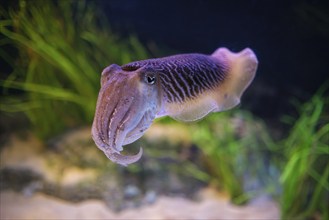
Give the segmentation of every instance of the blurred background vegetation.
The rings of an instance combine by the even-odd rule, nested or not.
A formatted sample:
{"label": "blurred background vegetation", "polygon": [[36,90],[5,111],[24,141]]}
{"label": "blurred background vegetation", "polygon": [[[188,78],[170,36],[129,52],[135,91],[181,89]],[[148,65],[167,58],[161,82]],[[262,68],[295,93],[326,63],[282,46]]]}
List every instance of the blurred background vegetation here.
{"label": "blurred background vegetation", "polygon": [[24,111],[33,125],[40,137],[46,138],[59,132],[65,128],[92,122],[96,100],[99,88],[100,71],[110,63],[117,63],[121,64],[138,59],[146,59],[148,55],[146,51],[134,36],[124,40],[112,33],[103,15],[91,4],[87,5],[85,1],[71,2],[73,1],[34,1],[32,8],[29,1],[19,1],[19,10],[2,11],[2,17],[7,18],[1,21],[1,33],[4,37],[1,42],[2,46],[9,44],[17,48],[19,59],[16,59],[1,48],[1,57],[12,65],[13,71],[6,81],[2,81],[1,85],[5,88],[25,91],[18,97],[6,96],[0,109],[7,111]]}
{"label": "blurred background vegetation", "polygon": [[[82,1],[33,1],[33,6],[27,1],[19,1],[18,7],[7,10],[1,7],[0,35],[0,57],[11,67],[12,73],[1,72],[0,84],[1,88],[1,113],[12,119],[19,113],[24,113],[30,123],[30,127],[42,140],[47,140],[74,128],[91,124],[93,117],[97,95],[100,87],[99,82],[101,70],[112,63],[122,64],[135,60],[150,58],[151,54],[134,35],[124,39],[111,31],[110,26],[101,11],[93,4]],[[196,151],[190,156],[181,158],[180,146],[168,143],[157,143],[145,151],[151,158],[160,158],[164,154],[173,159],[180,160],[177,165],[159,159],[168,166],[177,166],[172,170],[185,173],[205,184],[209,184],[226,193],[234,204],[243,205],[256,196],[266,192],[275,198],[281,205],[282,218],[299,218],[304,219],[318,216],[322,219],[328,219],[329,173],[328,155],[329,151],[329,115],[327,91],[329,85],[324,85],[307,103],[299,103],[296,99],[292,104],[298,113],[296,116],[283,115],[279,121],[288,127],[282,135],[273,135],[273,129],[251,113],[241,108],[218,114],[213,114],[198,122],[181,126],[175,121],[167,118],[156,120],[157,124],[173,127],[178,126],[188,132],[191,138],[190,143]],[[126,171],[142,175],[146,170],[139,163],[128,167]],[[123,175],[120,171],[107,166],[106,168]]]}

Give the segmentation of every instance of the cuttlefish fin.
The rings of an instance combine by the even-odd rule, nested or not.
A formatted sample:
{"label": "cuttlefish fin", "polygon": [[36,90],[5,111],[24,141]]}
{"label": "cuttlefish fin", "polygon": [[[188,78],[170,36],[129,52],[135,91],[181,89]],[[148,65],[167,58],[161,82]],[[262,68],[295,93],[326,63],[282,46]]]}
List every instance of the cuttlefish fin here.
{"label": "cuttlefish fin", "polygon": [[214,89],[210,89],[205,91],[198,96],[183,103],[170,103],[165,106],[165,112],[171,117],[179,121],[188,122],[195,121],[201,119],[210,113],[224,111],[232,108],[239,104],[242,95],[245,90],[250,84],[254,78],[258,63],[257,59],[252,50],[248,48],[238,53],[234,53],[225,48],[220,48],[214,52],[211,56],[216,58],[220,62],[227,67],[227,74],[224,80],[219,83]]}
{"label": "cuttlefish fin", "polygon": [[195,121],[201,119],[211,112],[212,112],[216,109],[217,105],[216,101],[213,99],[211,95],[207,94],[203,94],[198,97],[198,98],[183,102],[185,103],[183,104],[169,104],[166,111],[170,117],[174,118],[176,120],[184,122],[188,122]]}

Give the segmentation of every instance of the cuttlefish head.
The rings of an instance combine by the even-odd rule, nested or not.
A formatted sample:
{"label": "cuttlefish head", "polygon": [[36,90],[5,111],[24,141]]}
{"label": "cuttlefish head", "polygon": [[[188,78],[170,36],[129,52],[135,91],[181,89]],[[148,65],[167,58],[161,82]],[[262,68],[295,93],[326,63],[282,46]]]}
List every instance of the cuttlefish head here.
{"label": "cuttlefish head", "polygon": [[142,136],[145,131],[151,124],[161,104],[159,103],[160,89],[157,73],[145,67],[129,69],[124,69],[113,63],[102,72],[101,81],[101,87],[98,98],[95,115],[92,127],[92,137],[98,147],[105,153],[108,158],[114,162],[125,166],[135,162],[141,158],[142,154],[142,147],[136,155],[123,155],[119,152],[123,150],[122,146],[133,142]]}

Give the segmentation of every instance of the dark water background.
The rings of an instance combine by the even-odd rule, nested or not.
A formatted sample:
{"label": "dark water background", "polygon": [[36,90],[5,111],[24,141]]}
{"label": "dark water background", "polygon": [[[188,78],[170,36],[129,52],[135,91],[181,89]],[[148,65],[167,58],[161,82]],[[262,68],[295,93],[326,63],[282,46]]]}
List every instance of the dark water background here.
{"label": "dark water background", "polygon": [[259,68],[254,82],[245,95],[244,107],[251,109],[257,115],[267,118],[275,118],[283,114],[292,113],[290,98],[294,97],[299,99],[306,100],[329,78],[329,1],[259,1],[255,0],[237,1],[192,1],[184,0],[180,1],[172,0],[167,1],[129,0],[123,1],[117,0],[97,1],[106,13],[114,31],[120,33],[123,37],[135,33],[145,45],[156,45],[161,48],[169,49],[165,56],[175,52],[184,53],[194,52],[211,53],[218,47],[226,47],[234,51],[238,51],[246,47],[252,48],[258,56],[259,62]]}
{"label": "dark water background", "polygon": [[[89,4],[94,4],[104,11],[113,32],[124,38],[134,35],[146,46],[153,57],[171,55],[175,53],[187,53],[196,52],[209,54],[219,47],[226,47],[236,52],[248,47],[254,50],[259,60],[259,65],[256,77],[253,83],[246,92],[242,100],[243,107],[266,120],[271,120],[275,124],[282,115],[296,113],[290,99],[295,98],[303,102],[308,100],[329,77],[329,1],[306,0],[294,1],[268,1],[246,0],[242,1],[188,0],[170,0],[162,1],[140,0],[87,0]],[[5,79],[12,69],[0,60],[1,72],[1,79]],[[14,6],[18,7],[18,1],[6,1],[0,0],[5,9]],[[11,53],[15,54],[14,48],[7,48]],[[32,0],[26,3],[33,4]]]}

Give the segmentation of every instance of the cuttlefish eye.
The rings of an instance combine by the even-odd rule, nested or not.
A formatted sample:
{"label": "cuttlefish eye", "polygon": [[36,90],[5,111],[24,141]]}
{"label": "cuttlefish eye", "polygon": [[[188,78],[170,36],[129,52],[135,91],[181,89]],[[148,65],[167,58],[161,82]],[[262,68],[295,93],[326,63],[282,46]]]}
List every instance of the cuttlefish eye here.
{"label": "cuttlefish eye", "polygon": [[148,85],[152,85],[155,84],[156,80],[156,74],[152,72],[147,72],[146,74],[145,72],[144,79],[145,83],[150,84]]}

